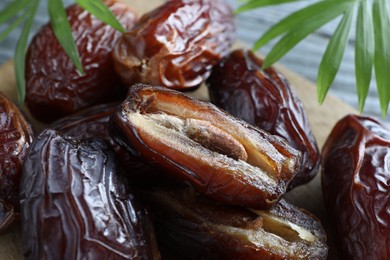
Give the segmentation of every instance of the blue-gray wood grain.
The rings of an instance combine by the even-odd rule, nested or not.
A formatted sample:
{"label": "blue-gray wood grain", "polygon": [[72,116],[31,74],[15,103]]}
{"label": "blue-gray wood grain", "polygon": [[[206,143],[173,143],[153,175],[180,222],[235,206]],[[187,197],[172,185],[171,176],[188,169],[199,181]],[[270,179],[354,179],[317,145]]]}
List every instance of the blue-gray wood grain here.
{"label": "blue-gray wood grain", "polygon": [[[281,64],[314,82],[316,82],[317,73],[320,62],[330,37],[338,24],[338,19],[328,24],[321,28],[315,33],[306,38],[303,42],[298,45],[280,61]],[[272,25],[290,13],[300,8],[314,2],[312,1],[305,1],[265,8],[241,14],[237,16],[237,36],[240,41],[250,46]],[[357,108],[357,97],[355,80],[354,61],[354,38],[355,34],[353,28],[351,35],[340,70],[329,92]],[[14,48],[21,30],[16,30],[6,39],[0,43],[0,64],[4,63],[13,56]],[[373,79],[365,105],[364,114],[380,117],[381,115],[377,93],[374,80]],[[37,31],[41,25],[48,21],[46,1],[42,1],[33,25],[33,33]],[[272,48],[272,43],[262,48],[260,52],[266,54]],[[0,10],[4,8],[11,0],[2,0],[0,3]],[[237,0],[226,0],[235,7],[237,7]],[[74,0],[63,0],[64,4],[68,5],[74,2]],[[390,124],[389,115],[386,119],[387,124]],[[4,29],[4,26],[0,26],[0,31]],[[317,98],[313,95],[313,99]]]}

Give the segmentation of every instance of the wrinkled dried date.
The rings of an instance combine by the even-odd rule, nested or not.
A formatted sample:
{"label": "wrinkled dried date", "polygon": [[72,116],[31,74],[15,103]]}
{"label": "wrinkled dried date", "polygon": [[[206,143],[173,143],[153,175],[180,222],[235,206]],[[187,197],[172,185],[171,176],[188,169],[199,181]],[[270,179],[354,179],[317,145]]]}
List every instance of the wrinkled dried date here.
{"label": "wrinkled dried date", "polygon": [[142,83],[182,90],[199,86],[209,74],[212,66],[219,61],[222,56],[227,54],[233,41],[234,33],[234,27],[232,11],[228,5],[222,0],[177,0],[168,1],[160,7],[144,15],[131,31],[125,34],[119,41],[114,50],[114,57],[116,69],[121,76],[122,80],[130,86],[135,83]]}
{"label": "wrinkled dried date", "polygon": [[176,183],[163,186],[147,191],[142,194],[149,203],[155,223],[158,241],[162,247],[166,247],[180,255],[179,259],[314,259],[326,259],[327,255],[326,235],[318,219],[288,203],[282,199],[270,210],[252,210],[219,204],[207,199],[188,186],[180,186]]}
{"label": "wrinkled dried date", "polygon": [[[119,77],[115,72],[111,53],[121,33],[99,20],[77,5],[73,5],[67,8],[67,13],[84,69],[85,74],[81,75],[76,69],[57,40],[49,23],[42,27],[32,40],[28,50],[26,61],[26,104],[33,115],[38,119],[44,122],[50,122],[62,117],[73,113],[89,106],[114,100],[118,100],[125,96]],[[128,31],[136,22],[136,16],[126,4],[111,0],[104,1]]]}
{"label": "wrinkled dried date", "polygon": [[301,168],[298,173],[290,184],[290,188],[307,183],[316,175],[319,169],[320,161],[320,156],[316,141],[308,121],[306,114],[300,101],[293,91],[286,79],[272,67],[265,70],[260,70],[263,62],[250,51],[239,50],[235,50],[218,64],[214,67],[210,76],[207,81],[211,102],[235,116],[270,133],[280,136],[286,139],[291,146],[302,152],[302,161]]}
{"label": "wrinkled dried date", "polygon": [[161,177],[158,170],[145,163],[145,161],[132,155],[115,142],[109,133],[109,126],[108,122],[110,117],[120,103],[109,103],[88,108],[80,112],[57,121],[52,124],[51,128],[59,131],[68,136],[74,137],[78,139],[86,139],[97,138],[105,140],[113,148],[119,159],[127,177],[134,183],[143,183],[159,181]]}
{"label": "wrinkled dried date", "polygon": [[117,134],[118,140],[134,151],[153,163],[163,167],[175,178],[191,182],[197,189],[215,199],[229,204],[262,208],[272,206],[286,190],[288,184],[295,175],[299,167],[300,153],[287,145],[283,139],[271,135],[234,118],[211,104],[191,98],[179,92],[162,87],[153,87],[141,84],[131,86],[127,98],[114,114],[112,120],[113,132]]}
{"label": "wrinkled dried date", "polygon": [[377,120],[363,116],[349,115],[339,121],[333,129],[322,150],[323,154],[322,187],[325,206],[332,222],[332,226],[337,244],[341,248],[345,258],[352,259],[390,259],[390,173],[389,169],[390,161],[390,130],[386,128]]}
{"label": "wrinkled dried date", "polygon": [[158,259],[158,253],[153,246],[153,233],[150,225],[146,221],[146,214],[120,177],[113,151],[104,143],[100,141],[81,142],[76,139],[60,135],[52,130],[45,130],[36,139],[31,146],[24,165],[21,183],[21,206],[23,249],[26,259]]}
{"label": "wrinkled dried date", "polygon": [[9,225],[12,224],[19,212],[19,185],[22,172],[22,166],[28,149],[33,139],[33,133],[31,125],[26,120],[16,105],[8,98],[0,92],[0,175],[0,233],[4,232]]}

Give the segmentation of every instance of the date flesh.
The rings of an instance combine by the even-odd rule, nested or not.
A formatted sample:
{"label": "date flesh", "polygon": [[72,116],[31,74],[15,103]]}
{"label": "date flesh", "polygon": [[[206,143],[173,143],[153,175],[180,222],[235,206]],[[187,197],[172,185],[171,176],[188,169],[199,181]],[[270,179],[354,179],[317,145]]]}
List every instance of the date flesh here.
{"label": "date flesh", "polygon": [[126,175],[131,180],[132,184],[137,183],[141,184],[150,182],[159,181],[161,173],[160,175],[157,169],[153,168],[140,158],[132,155],[118,144],[111,136],[109,132],[109,121],[110,117],[120,103],[115,102],[115,103],[104,104],[91,107],[81,111],[78,113],[68,116],[57,121],[52,124],[51,128],[61,132],[65,135],[80,139],[95,139],[97,138],[105,140],[112,147],[116,154]]}
{"label": "date flesh", "polygon": [[22,166],[28,149],[33,139],[34,134],[31,126],[19,109],[10,99],[0,92],[0,176],[0,234],[4,232],[17,218],[19,211],[19,187],[22,170]]}
{"label": "date flesh", "polygon": [[223,56],[227,54],[233,42],[234,34],[234,22],[231,8],[222,0],[176,0],[174,1],[167,1],[160,7],[143,16],[131,31],[122,36],[114,50],[115,66],[123,81],[129,86],[136,83],[143,83],[158,86],[163,86],[174,89],[183,90],[197,87],[207,78],[213,65],[217,63]]}
{"label": "date flesh", "polygon": [[143,195],[149,203],[155,223],[158,240],[162,248],[167,248],[179,255],[178,259],[309,259],[326,259],[327,255],[326,235],[318,219],[299,209],[282,199],[270,210],[255,210],[222,205],[210,200],[196,192],[192,187],[170,183],[148,191],[144,191]]}
{"label": "date flesh", "polygon": [[372,118],[354,115],[349,115],[339,121],[332,130],[323,148],[322,175],[322,185],[324,202],[331,221],[335,239],[346,259],[390,259],[390,172],[389,168],[390,162],[390,131],[378,121]]}
{"label": "date flesh", "polygon": [[265,70],[262,70],[263,61],[250,51],[240,50],[235,50],[214,67],[210,76],[207,81],[211,102],[235,116],[251,124],[271,133],[285,138],[292,147],[302,152],[302,160],[301,167],[298,173],[290,184],[290,189],[308,182],[313,179],[319,170],[320,162],[320,155],[316,140],[313,134],[301,102],[296,95],[287,80],[281,74],[271,67]]}
{"label": "date flesh", "polygon": [[[122,34],[99,20],[77,5],[72,5],[66,9],[68,17],[84,69],[85,74],[80,74],[76,69],[57,40],[50,24],[44,25],[31,41],[26,58],[26,104],[34,117],[41,121],[48,123],[67,115],[72,114],[84,108],[94,105],[122,99],[126,96],[119,77],[115,72],[112,55],[112,50]],[[106,0],[105,2],[127,31],[133,27],[137,19],[135,14],[125,3],[121,3],[115,0]]]}
{"label": "date flesh", "polygon": [[200,191],[210,197],[225,203],[256,208],[268,208],[277,202],[281,195],[285,193],[288,184],[295,175],[299,167],[300,153],[287,145],[284,140],[253,127],[233,117],[211,104],[194,99],[180,92],[161,87],[153,87],[141,84],[130,87],[127,98],[112,117],[113,132],[116,133],[117,139],[135,153],[138,153],[147,160],[165,169],[172,177],[190,182]]}
{"label": "date flesh", "polygon": [[24,165],[21,183],[21,208],[23,248],[25,259],[158,259],[158,252],[154,251],[151,227],[146,221],[147,217],[146,212],[138,203],[136,199],[120,177],[113,151],[102,141],[82,141],[61,135],[57,132],[52,130],[45,130],[35,140],[31,146]]}

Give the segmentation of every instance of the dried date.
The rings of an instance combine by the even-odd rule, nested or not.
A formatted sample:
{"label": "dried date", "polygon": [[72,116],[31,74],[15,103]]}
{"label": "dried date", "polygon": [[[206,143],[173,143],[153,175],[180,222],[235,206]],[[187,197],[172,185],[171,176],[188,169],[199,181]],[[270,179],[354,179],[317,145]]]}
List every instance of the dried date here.
{"label": "dried date", "polygon": [[271,210],[253,210],[223,205],[210,200],[196,192],[192,187],[175,184],[161,186],[152,190],[144,191],[143,195],[150,204],[150,208],[155,222],[157,238],[162,248],[167,248],[180,256],[176,259],[305,259],[326,259],[328,250],[326,243],[326,235],[318,219],[306,212],[297,208],[283,199],[278,202]]}
{"label": "dried date", "polygon": [[389,259],[390,255],[390,172],[389,168],[390,162],[390,130],[375,119],[363,116],[349,115],[339,121],[332,130],[322,150],[323,156],[322,185],[324,202],[331,221],[335,239],[346,259]]}
{"label": "dried date", "polygon": [[164,168],[172,177],[190,182],[200,191],[215,199],[229,204],[262,208],[271,207],[285,192],[288,184],[295,175],[299,167],[300,153],[289,146],[284,140],[253,127],[229,115],[211,104],[194,99],[180,92],[161,87],[153,87],[141,84],[130,87],[127,98],[113,115],[112,119],[113,131],[119,141],[135,153],[139,154],[152,163]]}
{"label": "dried date", "polygon": [[159,181],[161,174],[159,174],[158,170],[152,167],[139,157],[134,156],[120,146],[111,136],[109,132],[109,119],[119,104],[120,103],[114,103],[104,104],[91,107],[70,116],[68,116],[57,121],[52,124],[51,128],[60,131],[65,135],[80,139],[90,139],[97,138],[105,140],[112,147],[121,163],[121,165],[125,172],[126,176],[130,179],[133,184],[137,183],[139,184],[148,183],[156,181]]}
{"label": "dried date", "polygon": [[233,17],[231,8],[222,0],[176,0],[166,2],[160,7],[144,15],[131,31],[122,36],[114,50],[114,57],[116,69],[125,83],[129,86],[136,83],[142,83],[166,87],[179,90],[183,90],[199,86],[209,74],[212,66],[216,63],[228,52],[233,41],[234,33]]}
{"label": "dried date", "polygon": [[158,259],[159,255],[154,246],[152,228],[148,225],[146,212],[139,203],[120,177],[120,170],[117,166],[113,151],[103,141],[82,141],[61,135],[52,130],[45,130],[35,140],[31,146],[24,165],[21,183],[21,208],[23,248],[25,259]]}
{"label": "dried date", "polygon": [[290,184],[289,189],[306,183],[313,179],[319,170],[320,160],[320,155],[316,140],[313,134],[301,102],[295,94],[288,81],[281,74],[271,67],[265,70],[261,69],[263,61],[250,51],[239,50],[235,50],[214,67],[210,76],[207,81],[211,102],[235,116],[270,133],[280,136],[286,139],[291,146],[302,152],[302,160],[301,167],[298,173]]}
{"label": "dried date", "polygon": [[0,92],[0,177],[0,233],[4,232],[15,220],[17,218],[19,211],[19,189],[20,179],[22,172],[22,166],[28,149],[33,139],[33,131],[31,125],[27,121],[19,109],[10,99]]}
{"label": "dried date", "polygon": [[[90,106],[115,100],[121,100],[125,95],[119,77],[115,72],[111,52],[119,38],[122,34],[99,20],[76,4],[67,8],[68,17],[85,72],[83,75],[78,72],[57,40],[50,24],[44,25],[31,41],[26,58],[26,104],[33,115],[39,120],[47,123]],[[133,27],[137,19],[135,14],[126,4],[113,0],[104,1],[117,18],[127,30]]]}

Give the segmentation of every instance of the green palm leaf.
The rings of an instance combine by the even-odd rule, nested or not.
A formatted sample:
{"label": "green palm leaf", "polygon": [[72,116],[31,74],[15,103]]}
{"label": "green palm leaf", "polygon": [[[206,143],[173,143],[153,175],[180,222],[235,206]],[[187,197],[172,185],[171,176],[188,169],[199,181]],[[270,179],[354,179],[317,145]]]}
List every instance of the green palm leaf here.
{"label": "green palm leaf", "polygon": [[[320,9],[317,3],[315,9],[310,7],[305,9],[306,11],[297,16],[296,13],[291,15],[290,17],[296,17],[296,19],[285,19],[273,27],[275,30],[271,29],[269,35],[274,35],[285,32],[283,30],[289,30],[287,34],[279,41],[274,46],[266,57],[263,67],[264,69],[275,63],[294,47],[311,33],[341,14],[350,8],[350,4],[340,3],[332,3],[328,6],[328,1],[326,6],[329,8],[326,12],[323,11],[324,5],[320,5]],[[302,14],[306,22],[301,22]],[[265,40],[271,40],[269,38]]]}
{"label": "green palm leaf", "polygon": [[335,33],[330,40],[325,53],[323,57],[319,68],[317,84],[318,92],[318,100],[321,104],[323,102],[328,91],[330,87],[333,82],[338,70],[342,60],[347,44],[352,23],[353,14],[355,9],[351,9],[345,14],[338,27]]}
{"label": "green palm leaf", "polygon": [[2,24],[15,16],[21,11],[27,8],[28,8],[30,0],[16,0],[7,5],[8,6],[4,9],[0,11],[0,24]]}
{"label": "green palm leaf", "polygon": [[266,32],[264,34],[260,39],[255,42],[253,49],[256,50],[260,48],[275,38],[283,34],[293,30],[297,31],[301,29],[307,31],[311,26],[313,22],[316,26],[311,32],[317,28],[333,19],[352,7],[355,2],[351,1],[322,1],[311,5],[288,16],[280,21]]}
{"label": "green palm leaf", "polygon": [[0,33],[0,42],[2,41],[15,29],[25,20],[25,17],[22,15],[21,15],[10,24],[4,31]]}
{"label": "green palm leaf", "polygon": [[77,70],[84,74],[83,69],[77,48],[72,35],[72,30],[68,20],[67,15],[65,9],[61,0],[48,0],[48,7],[51,24],[53,31],[64,50],[75,66],[76,66]]}
{"label": "green palm leaf", "polygon": [[390,14],[389,7],[386,2],[386,0],[377,0],[379,1],[374,1],[373,8],[374,34],[375,32],[375,49],[374,64],[378,91],[380,103],[383,115],[386,115],[390,99]]}
{"label": "green palm leaf", "polygon": [[25,96],[25,57],[27,46],[28,38],[36,11],[40,0],[31,0],[31,8],[27,9],[26,13],[27,19],[22,31],[15,50],[14,65],[15,74],[18,92],[18,99],[19,105],[23,103]]}
{"label": "green palm leaf", "polygon": [[372,73],[374,53],[374,30],[372,18],[372,14],[368,0],[365,2],[361,2],[359,6],[359,11],[357,19],[356,30],[355,53],[356,81],[358,93],[358,98],[359,108],[362,112],[364,105],[368,92],[370,83],[372,77]]}
{"label": "green palm leaf", "polygon": [[[277,61],[306,37],[328,22],[343,14],[345,14],[330,41],[322,59],[318,72],[318,102],[323,102],[328,91],[336,76],[346,48],[355,11],[359,10],[356,21],[355,62],[357,91],[360,111],[362,112],[372,77],[372,70],[374,66],[380,104],[383,116],[387,113],[390,97],[390,9],[388,0],[321,0],[291,14],[280,21],[263,34],[254,44],[253,49],[257,50],[276,38],[281,36],[281,38],[273,47],[266,57],[263,68],[267,68]],[[247,0],[238,8],[237,13],[265,6],[294,2],[294,0]],[[371,4],[373,9],[371,13]]]}

